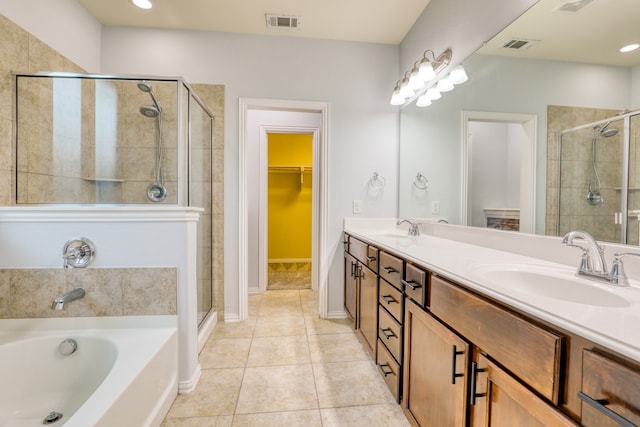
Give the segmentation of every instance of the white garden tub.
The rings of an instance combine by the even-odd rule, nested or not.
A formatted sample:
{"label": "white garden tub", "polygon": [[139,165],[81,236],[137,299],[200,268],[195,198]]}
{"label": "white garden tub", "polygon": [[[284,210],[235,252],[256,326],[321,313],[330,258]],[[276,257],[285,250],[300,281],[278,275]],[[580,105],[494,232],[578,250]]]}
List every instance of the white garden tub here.
{"label": "white garden tub", "polygon": [[[72,427],[159,426],[177,393],[177,316],[137,316],[131,317],[29,319],[0,320],[0,427],[40,427],[44,425]],[[68,339],[77,341],[77,350],[69,355],[62,355],[73,346],[68,344],[61,350],[59,344]]]}

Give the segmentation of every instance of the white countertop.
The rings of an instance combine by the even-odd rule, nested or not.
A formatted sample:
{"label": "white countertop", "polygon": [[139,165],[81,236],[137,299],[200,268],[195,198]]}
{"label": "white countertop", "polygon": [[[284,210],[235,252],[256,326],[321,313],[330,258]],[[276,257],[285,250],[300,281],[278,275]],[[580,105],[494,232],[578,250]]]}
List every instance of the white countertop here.
{"label": "white countertop", "polygon": [[[564,263],[551,261],[542,257],[525,255],[528,249],[536,255],[548,248],[552,253],[556,246],[562,247],[559,239],[484,229],[470,230],[472,244],[462,241],[460,227],[436,224],[423,224],[421,237],[408,237],[405,226],[401,230],[396,227],[395,220],[352,220],[346,219],[344,230],[355,237],[368,241],[381,249],[389,251],[478,292],[561,328],[579,335],[640,362],[640,283],[632,279],[630,287],[624,288],[575,277],[576,267]],[[538,272],[543,275],[549,273],[571,285],[563,298],[545,296],[544,288],[547,284],[546,276],[536,276]],[[508,272],[533,272],[525,289],[498,276],[487,276],[487,271],[491,271]],[[453,230],[454,239],[439,237],[447,234],[447,230]],[[515,246],[513,252],[495,247],[503,248],[507,244]],[[567,252],[578,262],[579,252]],[[477,243],[482,240],[484,232],[487,246]],[[558,292],[557,287],[550,292]]]}

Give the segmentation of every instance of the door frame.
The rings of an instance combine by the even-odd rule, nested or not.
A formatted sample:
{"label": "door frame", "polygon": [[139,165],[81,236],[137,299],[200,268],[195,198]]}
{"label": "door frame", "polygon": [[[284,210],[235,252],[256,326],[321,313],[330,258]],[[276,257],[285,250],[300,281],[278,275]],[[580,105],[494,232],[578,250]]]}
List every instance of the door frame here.
{"label": "door frame", "polygon": [[469,122],[474,121],[521,124],[525,133],[526,137],[523,141],[520,163],[520,232],[535,233],[536,211],[536,183],[537,121],[537,115],[527,114],[469,111],[462,111],[462,167],[461,216],[461,225],[468,225],[470,204],[469,200],[471,193],[471,175],[469,170],[471,150],[469,144]]}
{"label": "door frame", "polygon": [[327,318],[328,308],[328,291],[327,284],[328,268],[330,262],[327,251],[328,197],[328,134],[329,104],[325,102],[303,101],[251,98],[239,98],[239,142],[238,189],[239,193],[238,254],[238,320],[242,321],[248,318],[248,210],[247,148],[248,140],[247,118],[249,110],[262,110],[312,112],[321,113],[321,126],[319,134],[318,153],[314,161],[318,166],[314,172],[314,179],[318,186],[318,203],[313,209],[318,211],[318,224],[314,231],[316,235],[312,236],[313,253],[317,255],[317,259],[312,259],[312,264],[315,268],[312,274],[312,279],[317,285],[319,300],[319,314],[321,318]]}
{"label": "door frame", "polygon": [[260,129],[260,181],[259,204],[259,231],[258,235],[259,247],[259,289],[261,293],[266,291],[268,282],[268,204],[268,133],[293,134],[312,134],[312,276],[312,290],[318,290],[317,269],[315,260],[318,260],[318,247],[314,243],[318,235],[317,231],[319,218],[319,211],[316,207],[319,195],[318,172],[319,165],[317,164],[319,145],[320,129],[315,127],[289,126],[278,126],[262,125]]}

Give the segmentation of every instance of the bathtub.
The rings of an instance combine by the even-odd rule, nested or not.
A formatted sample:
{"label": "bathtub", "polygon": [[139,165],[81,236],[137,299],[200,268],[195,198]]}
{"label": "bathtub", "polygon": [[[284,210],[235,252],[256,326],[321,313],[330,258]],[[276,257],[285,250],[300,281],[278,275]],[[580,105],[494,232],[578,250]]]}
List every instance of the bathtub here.
{"label": "bathtub", "polygon": [[[0,319],[0,427],[40,427],[44,425],[72,427],[134,427],[159,426],[177,394],[177,316],[133,316],[129,317],[23,319]],[[77,349],[72,354],[73,343],[60,344],[69,338],[77,342]]]}

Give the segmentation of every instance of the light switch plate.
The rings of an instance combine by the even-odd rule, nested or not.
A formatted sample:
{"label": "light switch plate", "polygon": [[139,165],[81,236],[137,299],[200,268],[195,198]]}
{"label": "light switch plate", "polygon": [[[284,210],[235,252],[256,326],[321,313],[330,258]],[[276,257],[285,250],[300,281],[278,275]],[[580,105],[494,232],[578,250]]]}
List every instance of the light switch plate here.
{"label": "light switch plate", "polygon": [[432,201],[431,208],[432,215],[433,214],[439,214],[440,212],[440,202],[438,201]]}
{"label": "light switch plate", "polygon": [[360,214],[362,211],[362,201],[360,200],[353,200],[353,213],[356,214]]}

